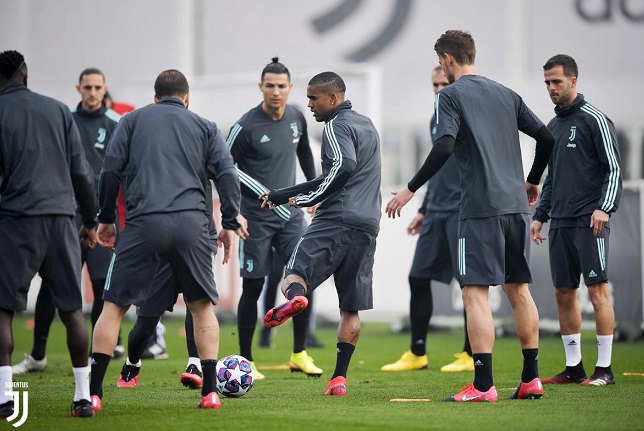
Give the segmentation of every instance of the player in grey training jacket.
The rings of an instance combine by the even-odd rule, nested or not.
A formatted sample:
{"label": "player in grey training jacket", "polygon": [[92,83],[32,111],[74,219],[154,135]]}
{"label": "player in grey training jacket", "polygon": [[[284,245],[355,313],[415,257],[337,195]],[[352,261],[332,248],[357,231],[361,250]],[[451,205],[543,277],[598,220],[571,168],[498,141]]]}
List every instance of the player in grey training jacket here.
{"label": "player in grey training jacket", "polygon": [[[233,159],[237,164],[243,192],[241,212],[248,222],[249,238],[240,242],[240,274],[243,278],[242,289],[237,311],[240,354],[250,360],[256,372],[256,380],[266,378],[256,367],[252,351],[252,341],[257,321],[257,303],[262,291],[265,279],[273,270],[274,253],[284,267],[306,227],[302,209],[277,206],[272,213],[262,209],[258,197],[270,189],[282,188],[295,185],[296,171],[296,155],[307,179],[312,180],[316,175],[308,137],[306,121],[302,113],[286,102],[292,86],[289,70],[275,57],[262,71],[259,87],[263,97],[262,103],[249,111],[231,128],[228,141]],[[306,312],[298,315],[293,324],[293,348],[289,363],[290,370],[312,376],[320,376],[324,371],[313,364],[313,360],[306,351],[306,339],[311,311],[307,308]]]}
{"label": "player in grey training jacket", "polygon": [[380,143],[378,134],[370,119],[354,111],[350,102],[344,98],[346,87],[341,77],[332,72],[324,72],[312,78],[307,87],[308,105],[317,121],[325,123],[322,142],[322,175],[311,181],[262,195],[271,206],[287,203],[296,207],[308,207],[320,203],[315,217],[298,244],[288,264],[282,290],[289,301],[270,310],[264,318],[264,324],[273,327],[298,314],[308,305],[306,293],[315,289],[333,274],[338,294],[341,319],[338,331],[336,367],[325,395],[346,396],[346,376],[349,363],[359,337],[360,327],[359,311],[373,308],[372,289],[373,262],[380,219],[381,197],[380,193],[381,175]]}
{"label": "player in grey training jacket", "polygon": [[[556,104],[555,115],[548,126],[555,136],[556,142],[540,201],[531,226],[532,240],[539,245],[545,238],[540,234],[542,226],[551,217],[549,250],[551,271],[558,310],[561,335],[566,355],[566,369],[557,375],[543,380],[543,384],[560,383],[580,383],[584,385],[601,386],[615,382],[611,366],[613,334],[615,318],[608,285],[607,263],[610,230],[609,217],[618,208],[622,187],[622,180],[615,128],[611,120],[577,93],[578,68],[574,58],[561,54],[550,58],[544,66],[544,78],[551,100]],[[581,274],[583,275],[595,314],[598,350],[598,357],[594,374],[587,380],[581,356],[581,315],[577,297]]]}
{"label": "player in grey training jacket", "polygon": [[84,246],[94,247],[96,239],[95,232],[96,197],[92,170],[86,160],[77,128],[67,107],[56,100],[31,92],[27,87],[27,68],[24,57],[16,51],[0,52],[0,261],[2,265],[0,272],[0,389],[0,419],[14,414],[13,399],[4,391],[12,386],[12,372],[10,361],[13,348],[12,320],[15,312],[25,310],[30,282],[37,272],[48,286],[54,303],[67,330],[68,344],[76,386],[71,412],[72,416],[91,417],[93,413],[90,403],[87,330],[82,313],[79,232],[74,220],[78,200],[83,223],[80,234]]}
{"label": "player in grey training jacket", "polygon": [[[188,110],[190,96],[188,83],[184,75],[176,70],[166,70],[159,75],[155,83],[155,103],[130,113],[121,120],[110,142],[101,173],[99,193],[100,205],[98,239],[101,245],[113,249],[116,232],[115,222],[115,206],[120,178],[125,175],[127,182],[126,198],[128,221],[120,237],[104,294],[105,305],[95,328],[93,340],[91,394],[95,410],[101,410],[102,382],[115,346],[120,322],[131,304],[140,305],[149,297],[155,276],[161,264],[169,263],[193,315],[196,341],[202,364],[203,378],[201,408],[220,408],[220,402],[215,389],[215,369],[219,345],[218,323],[211,307],[218,301],[214,279],[212,253],[208,231],[206,183],[208,177],[215,181],[220,195],[223,228],[219,236],[225,247],[224,263],[228,260],[235,231],[239,234],[241,227],[236,218],[239,212],[239,180],[226,144],[215,124],[202,118]],[[166,287],[174,292],[173,285]]]}
{"label": "player in grey training jacket", "polygon": [[[461,201],[459,214],[458,279],[463,288],[463,301],[467,312],[468,330],[474,361],[474,382],[444,401],[469,402],[498,402],[498,395],[492,378],[492,351],[494,343],[494,327],[488,299],[489,286],[501,284],[516,316],[515,324],[524,360],[520,383],[511,399],[539,398],[544,394],[538,373],[538,311],[527,286],[532,280],[529,264],[529,205],[537,202],[540,178],[547,165],[554,142],[552,134],[515,92],[476,73],[475,63],[476,49],[472,36],[465,31],[449,30],[440,37],[434,47],[450,85],[439,92],[435,100],[437,131],[434,135],[434,146],[422,168],[403,190],[399,191],[386,207],[389,217],[395,217],[417,189],[436,173],[453,151],[458,163],[461,187]],[[535,160],[526,181],[524,177],[519,137],[520,131],[536,139]]]}

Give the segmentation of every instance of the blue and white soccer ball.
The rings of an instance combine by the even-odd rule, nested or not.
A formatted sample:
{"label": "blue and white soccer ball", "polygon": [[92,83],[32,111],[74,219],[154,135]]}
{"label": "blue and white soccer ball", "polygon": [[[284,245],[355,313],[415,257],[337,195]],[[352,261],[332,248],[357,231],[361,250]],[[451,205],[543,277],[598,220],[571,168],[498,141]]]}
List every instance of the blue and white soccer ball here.
{"label": "blue and white soccer ball", "polygon": [[229,355],[219,360],[216,367],[216,388],[221,395],[234,398],[243,396],[252,388],[255,378],[255,374],[251,363],[244,357],[237,355]]}

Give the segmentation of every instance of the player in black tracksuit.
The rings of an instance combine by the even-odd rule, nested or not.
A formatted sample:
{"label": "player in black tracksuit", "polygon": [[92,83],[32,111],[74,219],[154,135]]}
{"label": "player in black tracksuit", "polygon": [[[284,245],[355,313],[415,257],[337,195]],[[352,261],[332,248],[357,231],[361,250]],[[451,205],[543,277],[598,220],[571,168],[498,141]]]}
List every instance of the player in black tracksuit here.
{"label": "player in black tracksuit", "polygon": [[[0,261],[2,265],[0,272],[0,388],[11,387],[12,373],[10,362],[13,346],[11,324],[14,312],[25,310],[31,280],[37,272],[47,285],[60,316],[67,329],[68,344],[76,383],[72,415],[85,417],[94,415],[90,403],[87,331],[82,313],[81,282],[81,263],[78,231],[74,219],[78,201],[83,225],[80,231],[81,243],[92,248],[95,244],[95,218],[97,207],[92,170],[85,157],[76,125],[68,108],[56,100],[31,92],[27,87],[27,68],[23,56],[15,51],[6,51],[0,54]],[[2,389],[0,393],[0,417],[10,416],[13,411],[13,402]]]}
{"label": "player in black tracksuit", "polygon": [[[108,141],[120,118],[118,114],[105,106],[103,99],[106,90],[104,74],[99,70],[93,68],[83,70],[80,75],[77,89],[83,99],[71,113],[78,128],[87,160],[94,171],[96,188],[98,186],[98,177]],[[46,356],[46,346],[51,325],[55,316],[55,309],[48,287],[45,282],[39,291],[35,307],[34,338],[33,348],[30,355],[26,355],[24,360],[12,367],[14,374],[43,370],[47,363]],[[93,249],[81,249],[82,264],[86,263],[89,276],[91,281],[94,299],[91,315],[92,328],[98,318],[103,305],[102,294],[108,269],[112,256],[112,252],[100,246]],[[122,353],[123,349],[119,340],[119,348],[116,352]],[[76,216],[79,227],[82,223],[80,216]]]}
{"label": "player in black tracksuit", "polygon": [[159,74],[155,83],[155,103],[130,113],[121,120],[110,142],[101,173],[99,192],[100,205],[98,239],[101,245],[113,249],[116,235],[115,210],[120,178],[125,175],[127,185],[126,200],[128,221],[120,237],[104,291],[105,304],[94,331],[92,361],[92,377],[90,388],[94,410],[101,410],[102,382],[118,336],[118,325],[130,305],[142,305],[148,298],[160,265],[169,263],[192,313],[195,326],[195,339],[203,367],[202,408],[220,408],[220,402],[215,389],[215,370],[219,344],[218,324],[211,307],[218,301],[214,278],[208,225],[206,187],[207,178],[214,179],[221,200],[222,224],[219,240],[225,247],[224,263],[228,258],[235,233],[242,234],[242,227],[238,222],[240,190],[239,179],[224,140],[216,125],[189,111],[189,87],[184,75],[174,69]]}
{"label": "player in black tracksuit", "polygon": [[[580,383],[584,385],[603,386],[615,382],[611,367],[613,332],[615,316],[608,288],[607,262],[610,230],[609,217],[618,208],[622,187],[622,180],[615,128],[611,120],[577,93],[576,86],[578,71],[577,65],[572,57],[563,54],[552,57],[544,66],[544,77],[551,99],[556,105],[556,115],[547,126],[555,134],[556,143],[538,207],[531,226],[532,240],[539,245],[545,238],[540,233],[543,224],[550,219],[549,242],[550,265],[558,310],[561,334],[566,356],[566,369],[553,377],[543,380],[543,384],[560,383]],[[581,315],[577,297],[581,274],[584,278],[595,313],[598,350],[598,357],[594,374],[587,380],[581,356]]]}
{"label": "player in black tracksuit", "polygon": [[[273,270],[274,255],[285,266],[306,226],[302,210],[288,207],[276,207],[273,212],[264,211],[258,198],[266,190],[285,187],[295,184],[297,158],[306,177],[310,180],[316,176],[304,115],[297,109],[286,103],[292,86],[288,69],[275,58],[262,70],[260,88],[263,95],[263,102],[246,113],[232,127],[228,137],[228,142],[233,159],[237,163],[243,192],[241,207],[242,214],[248,221],[249,238],[240,242],[240,274],[243,278],[242,294],[238,306],[238,323],[240,354],[250,360],[255,368],[252,352],[252,341],[257,321],[257,304],[265,279]],[[310,311],[298,316],[293,325],[293,349],[289,362],[290,370],[318,377],[324,371],[313,364],[313,360],[305,350],[310,315]],[[256,379],[264,379],[264,375],[256,370]]]}

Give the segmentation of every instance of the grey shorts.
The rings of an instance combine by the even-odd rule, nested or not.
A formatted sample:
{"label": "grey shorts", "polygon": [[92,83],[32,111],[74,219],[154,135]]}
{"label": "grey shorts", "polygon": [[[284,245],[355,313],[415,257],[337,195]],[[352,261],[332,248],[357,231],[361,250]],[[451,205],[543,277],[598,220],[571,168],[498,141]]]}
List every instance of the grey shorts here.
{"label": "grey shorts", "polygon": [[498,285],[506,283],[532,283],[532,278],[529,263],[530,244],[529,233],[530,219],[529,214],[520,213],[483,218],[471,218],[459,220],[458,241],[458,280],[461,286],[474,285]]}
{"label": "grey shorts", "polygon": [[312,291],[333,274],[339,300],[339,308],[348,311],[355,311],[373,309],[373,295],[372,288],[373,268],[376,245],[376,235],[360,230],[314,219],[312,223],[306,230],[296,247],[286,267],[286,275],[294,274],[303,278],[307,284],[308,288]]}
{"label": "grey shorts", "polygon": [[32,278],[38,273],[49,290],[56,308],[62,311],[72,311],[82,309],[81,286],[81,254],[77,228],[73,216],[34,216],[32,217],[0,217],[0,307],[7,310],[22,311],[26,309],[28,292]]}
{"label": "grey shorts", "polygon": [[306,225],[302,211],[291,212],[291,218],[287,223],[276,217],[264,220],[248,219],[248,225],[249,237],[245,240],[240,240],[239,252],[240,266],[240,275],[244,278],[262,278],[270,274],[275,266],[273,262],[273,253],[284,264],[288,261],[297,243],[306,229]]}
{"label": "grey shorts", "polygon": [[448,285],[456,275],[456,270],[458,266],[457,257],[458,212],[434,212],[428,211],[423,221],[417,243],[409,277],[437,280]]}
{"label": "grey shorts", "polygon": [[[194,301],[206,297],[216,304],[218,300],[214,279],[213,264],[213,256],[209,242],[208,219],[205,213],[198,211],[183,211],[180,212],[143,215],[128,221],[120,237],[106,283],[103,296],[104,300],[123,306],[132,305],[142,306],[152,293],[155,278],[163,263],[168,263],[184,295],[186,302]],[[162,292],[168,298],[176,292],[171,283],[165,283]]]}
{"label": "grey shorts", "polygon": [[608,280],[607,271],[607,260],[609,249],[609,243],[610,229],[604,228],[598,237],[594,236],[591,228],[585,227],[570,227],[566,228],[550,228],[549,233],[549,251],[552,280],[555,287],[564,287],[579,288],[580,275],[583,275],[586,285],[591,285],[603,282]]}
{"label": "grey shorts", "polygon": [[[172,270],[171,266],[167,261],[161,264],[153,282],[152,290],[148,298],[136,311],[138,316],[147,317],[160,317],[167,311],[172,312],[179,295],[183,290]],[[213,270],[214,275],[214,265],[217,248],[216,239],[211,238],[211,247]],[[214,303],[218,301],[218,293],[215,291],[217,299]]]}

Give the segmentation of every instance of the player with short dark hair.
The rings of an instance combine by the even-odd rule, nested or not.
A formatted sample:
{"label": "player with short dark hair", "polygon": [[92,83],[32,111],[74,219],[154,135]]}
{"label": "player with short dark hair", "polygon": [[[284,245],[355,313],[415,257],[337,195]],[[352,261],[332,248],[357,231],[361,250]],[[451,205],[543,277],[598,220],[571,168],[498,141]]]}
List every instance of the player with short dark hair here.
{"label": "player with short dark hair", "polygon": [[206,187],[207,177],[215,180],[221,201],[222,225],[219,240],[225,245],[224,262],[228,262],[235,233],[242,234],[237,217],[239,210],[239,179],[222,136],[216,125],[189,111],[190,92],[185,76],[175,69],[161,72],[155,83],[155,103],[135,111],[122,118],[110,142],[101,173],[99,192],[100,205],[98,239],[102,246],[113,249],[116,234],[115,207],[121,177],[125,175],[127,186],[126,196],[128,221],[120,237],[105,288],[103,310],[94,330],[90,389],[92,405],[97,412],[102,408],[102,384],[118,335],[118,327],[130,304],[142,305],[151,294],[154,277],[163,263],[169,263],[194,318],[194,332],[203,370],[202,396],[198,408],[220,408],[220,401],[215,388],[215,373],[219,344],[219,327],[211,305],[218,303],[212,263],[213,256],[209,242]]}
{"label": "player with short dark hair", "polygon": [[[262,103],[244,114],[232,127],[228,136],[228,143],[233,159],[237,164],[242,186],[241,212],[248,222],[249,238],[241,241],[239,250],[240,274],[243,278],[242,291],[237,312],[240,355],[248,359],[255,369],[256,379],[262,380],[266,377],[256,369],[252,351],[252,342],[257,321],[257,303],[262,291],[265,279],[273,270],[273,253],[285,265],[306,227],[303,213],[300,209],[278,206],[270,214],[262,209],[258,198],[264,191],[295,185],[296,171],[296,156],[307,179],[315,178],[315,169],[304,116],[299,110],[286,102],[292,86],[288,69],[275,57],[262,71],[259,88],[263,95]],[[293,349],[289,362],[290,370],[317,377],[324,371],[315,365],[305,349],[310,316],[309,311],[294,319],[293,332]]]}
{"label": "player with short dark hair", "polygon": [[78,202],[82,221],[80,240],[83,247],[93,248],[96,242],[95,232],[97,203],[92,170],[85,157],[78,130],[68,108],[56,100],[31,92],[27,87],[28,72],[24,57],[16,51],[0,52],[0,254],[2,265],[0,272],[0,389],[0,418],[10,417],[14,410],[13,401],[3,390],[12,386],[11,356],[13,349],[12,321],[15,311],[25,311],[31,279],[38,273],[48,288],[59,315],[67,330],[67,341],[73,367],[75,389],[71,414],[78,417],[91,417],[94,413],[90,403],[87,329],[82,312],[81,281],[81,250],[79,246],[79,233],[74,219]]}
{"label": "player with short dark hair", "polygon": [[[410,350],[406,351],[398,361],[381,367],[381,371],[402,371],[426,369],[428,365],[426,350],[426,340],[433,309],[431,283],[433,279],[448,284],[457,276],[458,261],[457,256],[458,213],[461,193],[457,166],[455,157],[451,156],[445,165],[429,182],[424,200],[416,215],[407,228],[407,233],[412,235],[419,234],[409,278],[410,292],[410,316],[411,338]],[[474,371],[474,366],[471,348],[467,334],[467,319],[464,311],[465,331],[465,340],[462,352],[455,354],[456,360],[442,367],[441,371],[447,372]],[[432,72],[433,89],[435,94],[449,84],[441,66],[436,66]],[[436,115],[430,120],[430,136],[436,125]]]}
{"label": "player with short dark hair", "polygon": [[[521,382],[511,399],[540,398],[544,393],[538,374],[539,313],[527,286],[532,280],[529,264],[529,205],[537,202],[540,178],[547,165],[554,142],[552,134],[515,92],[476,73],[474,62],[476,51],[473,37],[465,31],[449,30],[438,39],[434,47],[441,65],[450,85],[439,92],[435,102],[436,127],[433,134],[434,145],[423,166],[405,188],[397,192],[386,208],[389,217],[399,216],[402,208],[413,196],[415,191],[438,171],[454,152],[458,165],[461,188],[458,235],[458,281],[463,287],[463,300],[467,315],[468,332],[474,358],[474,382],[445,401],[468,402],[498,402],[498,397],[492,375],[492,351],[494,343],[494,326],[488,299],[489,285],[501,285],[514,311],[516,328],[524,358]],[[523,171],[519,135],[520,131],[536,139],[536,150],[534,162],[526,182]]]}
{"label": "player with short dark hair", "polygon": [[265,192],[261,197],[270,208],[287,203],[292,207],[309,207],[319,205],[315,216],[296,246],[287,265],[286,276],[281,290],[288,301],[270,310],[264,317],[264,325],[274,327],[282,324],[288,319],[302,312],[308,305],[307,295],[333,274],[339,299],[340,317],[338,336],[336,366],[325,394],[335,396],[347,395],[346,377],[349,364],[360,334],[359,311],[373,308],[372,278],[376,239],[379,229],[381,202],[380,188],[381,180],[380,138],[370,119],[354,111],[350,101],[345,99],[346,87],[341,77],[333,72],[324,72],[312,77],[307,87],[308,106],[317,122],[325,122],[321,149],[323,173],[315,179],[289,187]]}
{"label": "player with short dark hair", "polygon": [[[105,106],[104,97],[107,90],[104,74],[98,68],[86,68],[81,73],[76,88],[82,99],[72,111],[72,115],[78,128],[86,157],[95,175],[95,187],[98,188],[98,179],[107,144],[121,116]],[[55,309],[48,286],[44,283],[38,293],[34,315],[34,340],[31,354],[25,355],[25,359],[12,367],[14,375],[34,371],[42,371],[47,367],[46,347],[51,326],[55,316]],[[94,299],[91,314],[92,328],[95,324],[103,306],[102,294],[112,256],[112,252],[100,246],[92,249],[83,249],[81,253],[82,265],[87,264],[87,270],[91,283]],[[122,357],[124,350],[119,338],[114,357]],[[77,216],[77,225],[82,226],[82,220]]]}
{"label": "player with short dark hair", "polygon": [[[549,59],[543,67],[546,86],[555,108],[556,116],[547,124],[557,140],[541,196],[531,227],[531,237],[538,245],[546,239],[541,233],[542,225],[550,219],[549,242],[550,263],[559,317],[560,330],[566,357],[566,369],[553,377],[543,380],[544,384],[579,383],[586,385],[601,386],[615,383],[611,365],[613,334],[615,317],[608,287],[607,260],[609,247],[610,217],[618,208],[622,187],[622,179],[615,127],[610,119],[577,92],[578,68],[574,58],[560,53]],[[581,351],[581,314],[577,296],[581,273],[584,277],[595,313],[598,357],[594,373],[588,379],[583,366]]]}

